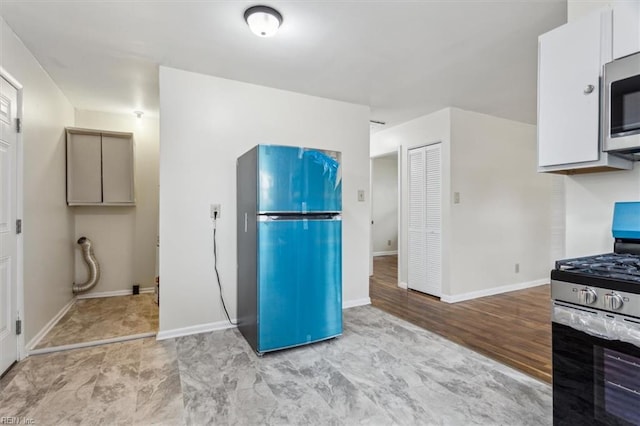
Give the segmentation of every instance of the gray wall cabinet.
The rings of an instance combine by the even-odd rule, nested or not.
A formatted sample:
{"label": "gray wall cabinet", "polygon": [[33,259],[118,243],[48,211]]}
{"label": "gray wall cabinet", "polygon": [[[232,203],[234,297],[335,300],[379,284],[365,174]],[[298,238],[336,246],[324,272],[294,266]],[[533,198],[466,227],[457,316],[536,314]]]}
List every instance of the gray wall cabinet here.
{"label": "gray wall cabinet", "polygon": [[135,205],[134,182],[134,151],[133,134],[129,133],[73,128],[66,128],[67,165],[67,202],[69,206],[105,205],[112,206],[128,206]]}

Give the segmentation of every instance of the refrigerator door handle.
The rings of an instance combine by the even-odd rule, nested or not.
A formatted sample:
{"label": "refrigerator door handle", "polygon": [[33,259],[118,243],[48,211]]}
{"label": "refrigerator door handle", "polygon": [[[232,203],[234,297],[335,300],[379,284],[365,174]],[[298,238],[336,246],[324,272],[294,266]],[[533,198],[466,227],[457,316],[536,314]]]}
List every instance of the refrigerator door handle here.
{"label": "refrigerator door handle", "polygon": [[341,221],[342,219],[341,214],[332,214],[297,215],[279,215],[275,214],[267,215],[259,215],[257,219],[258,222],[285,221]]}

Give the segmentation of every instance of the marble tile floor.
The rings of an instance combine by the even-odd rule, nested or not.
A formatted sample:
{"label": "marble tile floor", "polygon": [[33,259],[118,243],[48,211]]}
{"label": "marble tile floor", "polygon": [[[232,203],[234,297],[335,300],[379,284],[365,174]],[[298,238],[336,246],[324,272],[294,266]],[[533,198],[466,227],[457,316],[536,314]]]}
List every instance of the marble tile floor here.
{"label": "marble tile floor", "polygon": [[40,349],[79,343],[89,342],[144,333],[157,332],[158,328],[158,307],[155,303],[154,293],[144,293],[144,294],[101,298],[81,299],[77,300],[69,310],[43,339],[38,343],[34,349]]}
{"label": "marble tile floor", "polygon": [[257,356],[236,329],[200,334],[159,342],[149,339],[30,357],[0,380],[0,416],[23,416],[44,424],[290,425],[296,424],[347,425],[551,425],[551,386],[370,306],[344,310],[344,334],[340,338],[298,348]]}
{"label": "marble tile floor", "polygon": [[18,418],[22,424],[53,425],[144,425],[150,424],[167,425],[183,425],[183,402],[174,340],[156,341],[154,337],[101,346],[32,356],[17,364],[0,382],[0,419]]}
{"label": "marble tile floor", "polygon": [[236,328],[220,332],[182,337],[177,339],[178,360],[185,407],[185,419],[188,425],[214,424],[218,425],[299,424],[347,425],[358,424],[391,425],[551,425],[551,387],[546,384],[372,307],[368,306],[344,310],[344,334],[340,338],[294,349],[256,356]]}

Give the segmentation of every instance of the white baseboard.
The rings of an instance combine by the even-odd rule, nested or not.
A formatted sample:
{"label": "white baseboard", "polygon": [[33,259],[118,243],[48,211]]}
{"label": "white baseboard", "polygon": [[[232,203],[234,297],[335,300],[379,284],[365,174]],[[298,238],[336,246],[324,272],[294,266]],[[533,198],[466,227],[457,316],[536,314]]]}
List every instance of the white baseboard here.
{"label": "white baseboard", "polygon": [[353,307],[369,305],[371,304],[371,299],[368,297],[365,298],[346,301],[343,301],[342,308],[345,309],[351,308]]}
{"label": "white baseboard", "polygon": [[39,355],[49,353],[83,348],[127,341],[145,338],[153,337],[157,334],[154,332],[150,332],[146,333],[142,333],[133,335],[117,337],[88,342],[79,343],[45,348],[29,350],[29,356],[34,355]]}
{"label": "white baseboard", "polygon": [[441,300],[448,303],[454,303],[478,298],[488,296],[524,289],[544,285],[549,283],[549,279],[546,278],[520,283],[513,284],[476,291],[454,295],[442,295]]}
{"label": "white baseboard", "polygon": [[26,344],[26,349],[28,354],[30,354],[32,349],[37,346],[44,336],[51,331],[51,330],[58,322],[71,308],[74,304],[76,299],[72,298],[42,329]]}
{"label": "white baseboard", "polygon": [[[156,338],[158,340],[162,340],[174,338],[196,334],[227,329],[236,327],[225,320],[211,323],[208,323],[168,330],[158,332]],[[236,319],[232,319],[232,322],[236,323]]]}
{"label": "white baseboard", "polygon": [[398,288],[399,287],[403,289],[408,289],[408,284],[405,282],[399,282],[398,284]]}
{"label": "white baseboard", "polygon": [[373,252],[373,256],[375,257],[380,256],[395,255],[399,254],[397,250],[392,250],[394,251],[385,251]]}
{"label": "white baseboard", "polygon": [[[236,327],[235,325],[231,325],[228,321],[219,321],[217,322],[209,323],[162,331],[157,332],[156,340],[162,340],[174,338],[196,334],[227,329]],[[343,302],[343,309],[346,309],[359,306],[370,305],[371,301],[369,297],[365,298],[357,299]],[[232,319],[233,322],[236,322],[236,319]]]}
{"label": "white baseboard", "polygon": [[[134,294],[132,289],[128,289],[126,290],[120,290],[101,292],[97,292],[82,294],[76,296],[77,299],[82,299],[99,298],[110,297],[125,296]],[[139,289],[140,294],[147,293],[152,293],[155,291],[155,287],[147,287]]]}

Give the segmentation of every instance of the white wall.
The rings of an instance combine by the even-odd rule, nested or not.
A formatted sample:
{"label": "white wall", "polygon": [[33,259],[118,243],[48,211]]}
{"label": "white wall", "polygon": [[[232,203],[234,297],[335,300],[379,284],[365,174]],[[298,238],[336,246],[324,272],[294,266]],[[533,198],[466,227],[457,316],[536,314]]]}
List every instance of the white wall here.
{"label": "white wall", "polygon": [[[452,204],[451,245],[451,267],[449,295],[453,296],[548,279],[551,244],[551,176],[536,172],[536,126],[459,109],[451,108],[451,191],[460,193],[460,204]],[[519,263],[519,273],[515,272],[515,263]]]}
{"label": "white wall", "polygon": [[[160,267],[161,287],[160,332],[166,334],[172,330],[205,325],[224,320],[213,270],[212,241],[212,225],[209,215],[209,205],[216,202],[222,204],[221,217],[218,222],[218,266],[227,304],[233,318],[236,311],[236,158],[259,143],[315,147],[341,151],[343,162],[343,302],[368,301],[368,272],[370,229],[369,180],[369,107],[340,102],[168,68],[160,67],[161,122],[160,127]],[[366,190],[366,202],[357,202],[357,189]]]}
{"label": "white wall", "polygon": [[566,258],[603,253],[613,251],[613,245],[614,241],[611,232],[614,202],[619,201],[640,201],[640,168],[635,166],[634,170],[569,176],[565,177],[566,221]]}
{"label": "white wall", "polygon": [[372,194],[372,217],[373,223],[372,235],[373,251],[374,255],[397,251],[398,243],[398,156],[395,154],[372,159],[372,184],[371,188]]}
{"label": "white wall", "polygon": [[615,0],[567,0],[567,18],[568,22],[574,21],[593,12],[593,11],[607,7],[611,7]]}
{"label": "white wall", "polygon": [[[500,288],[526,286],[548,278],[551,249],[551,225],[552,177],[536,174],[536,130],[535,126],[453,108],[449,108],[376,133],[371,136],[371,153],[394,152],[398,146],[402,146],[401,183],[401,239],[399,247],[401,285],[407,282],[407,164],[407,149],[440,141],[443,149],[442,204],[442,288],[443,300],[454,301],[489,293]],[[453,204],[452,192],[460,192],[460,204]],[[515,274],[515,263],[519,263],[520,272]]]}
{"label": "white wall", "polygon": [[[133,283],[139,283],[142,288],[154,286],[155,273],[155,252],[158,229],[158,189],[159,122],[157,118],[144,116],[139,119],[133,114],[128,115],[91,111],[77,110],[75,114],[76,127],[134,133],[135,153],[135,185],[136,203],[135,207],[73,207],[75,218],[75,241],[83,235],[92,240],[95,254],[101,268],[101,277],[97,285],[85,294],[119,291],[131,291]],[[84,282],[87,278],[87,269],[78,246],[75,251],[75,282]]]}
{"label": "white wall", "polygon": [[[640,197],[640,170],[636,165],[633,170],[565,176],[566,246],[566,258],[609,252],[613,250],[613,239],[611,232],[613,206],[615,201],[638,201]],[[597,9],[615,4],[614,1],[587,1],[568,0],[568,15],[569,23]]]}
{"label": "white wall", "polygon": [[66,205],[65,144],[65,126],[74,125],[74,112],[71,104],[28,50],[4,21],[0,17],[0,65],[23,85],[23,131],[22,136],[24,201],[23,208],[24,312],[25,342],[29,342],[72,298],[73,266],[73,215]]}
{"label": "white wall", "polygon": [[448,257],[449,249],[448,232],[450,224],[450,183],[448,170],[449,165],[450,121],[450,109],[448,108],[410,121],[394,127],[377,132],[371,136],[371,156],[377,156],[398,151],[396,150],[401,146],[401,190],[400,195],[401,199],[399,216],[401,223],[400,241],[398,246],[399,256],[400,284],[406,286],[408,274],[407,253],[408,230],[406,218],[408,209],[407,194],[408,183],[406,174],[407,166],[407,149],[418,147],[437,142],[442,142],[443,181],[442,180],[443,248],[443,291],[448,284],[449,264]]}

